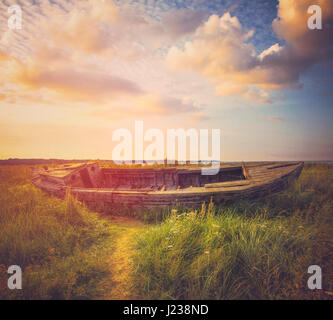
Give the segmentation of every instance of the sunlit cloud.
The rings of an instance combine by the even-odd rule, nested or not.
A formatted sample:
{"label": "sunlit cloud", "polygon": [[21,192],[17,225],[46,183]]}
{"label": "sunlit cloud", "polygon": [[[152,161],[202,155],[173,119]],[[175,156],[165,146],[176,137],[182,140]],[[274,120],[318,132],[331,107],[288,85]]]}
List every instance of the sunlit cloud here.
{"label": "sunlit cloud", "polygon": [[[333,29],[329,27],[319,32],[309,32],[307,25],[307,8],[312,4],[311,0],[301,2],[290,0],[281,0],[279,4],[278,18],[272,22],[274,30],[285,44],[281,45],[277,43],[264,50],[258,55],[250,41],[255,30],[245,30],[236,16],[231,16],[229,12],[221,16],[211,15],[207,21],[197,29],[192,39],[186,42],[183,47],[174,46],[168,51],[167,62],[172,70],[180,70],[195,71],[210,80],[215,87],[217,95],[240,95],[247,99],[256,100],[260,102],[272,102],[269,90],[276,89],[301,88],[300,75],[315,64],[329,60],[333,57],[333,52],[331,46],[331,40],[333,36]],[[319,2],[324,13],[323,19],[326,24],[333,21],[333,3],[329,0],[324,0]]]}

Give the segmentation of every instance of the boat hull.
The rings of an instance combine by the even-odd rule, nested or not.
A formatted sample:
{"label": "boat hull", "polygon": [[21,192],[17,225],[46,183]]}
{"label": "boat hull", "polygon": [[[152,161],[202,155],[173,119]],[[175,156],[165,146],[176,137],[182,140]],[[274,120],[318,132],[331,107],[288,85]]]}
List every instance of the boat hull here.
{"label": "boat hull", "polygon": [[[208,203],[211,199],[216,203],[221,203],[243,199],[255,199],[265,197],[283,190],[300,175],[303,167],[303,162],[296,163],[248,163],[242,166],[237,165],[221,168],[222,173],[219,178],[212,178],[207,184],[207,178],[198,178],[199,169],[188,169],[174,170],[176,179],[170,179],[169,184],[165,185],[158,184],[159,175],[171,175],[171,170],[159,169],[154,170],[154,176],[151,170],[146,172],[142,169],[138,169],[134,172],[127,169],[121,173],[129,181],[134,181],[137,174],[145,181],[154,181],[148,190],[142,181],[141,188],[136,188],[130,185],[115,184],[110,187],[105,187],[106,175],[111,174],[105,172],[96,164],[82,165],[62,175],[55,171],[46,172],[40,169],[34,169],[32,173],[32,180],[35,186],[60,198],[64,198],[68,189],[80,201],[93,206],[100,204],[110,208],[119,206],[140,207],[170,207],[174,206],[191,207],[198,207],[204,202]],[[176,183],[181,183],[180,175],[188,175],[188,179],[184,176],[185,185],[181,187]],[[122,169],[113,169],[112,174],[119,176]],[[234,174],[242,167],[242,174],[238,179]],[[186,180],[196,182],[196,185],[186,186]],[[149,176],[153,180],[146,180],[145,175]],[[75,176],[81,177],[78,183]],[[86,174],[91,172],[91,176]]]}

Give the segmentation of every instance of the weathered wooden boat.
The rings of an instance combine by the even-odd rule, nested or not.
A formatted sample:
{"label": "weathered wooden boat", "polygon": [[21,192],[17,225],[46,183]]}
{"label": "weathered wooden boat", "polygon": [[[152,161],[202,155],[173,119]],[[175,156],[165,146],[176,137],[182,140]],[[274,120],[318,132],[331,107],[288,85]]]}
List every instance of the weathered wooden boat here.
{"label": "weathered wooden boat", "polygon": [[56,196],[63,198],[68,190],[80,200],[88,205],[99,203],[109,206],[125,205],[132,207],[165,207],[178,205],[189,207],[195,207],[207,202],[212,198],[215,203],[220,203],[231,200],[261,198],[280,191],[287,187],[289,183],[299,176],[303,167],[303,162],[268,162],[262,163],[253,163],[221,165],[219,172],[215,175],[202,175],[200,167],[176,167],[154,168],[104,168],[95,163],[91,163],[71,165],[64,165],[52,168],[33,168],[32,173],[32,181],[34,185]]}

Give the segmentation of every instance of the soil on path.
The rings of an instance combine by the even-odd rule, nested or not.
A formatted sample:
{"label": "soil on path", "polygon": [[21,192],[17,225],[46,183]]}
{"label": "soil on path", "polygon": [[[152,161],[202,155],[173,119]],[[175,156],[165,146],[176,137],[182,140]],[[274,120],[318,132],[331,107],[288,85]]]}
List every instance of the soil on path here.
{"label": "soil on path", "polygon": [[113,252],[110,258],[110,265],[112,277],[112,285],[110,293],[107,295],[106,299],[116,300],[120,300],[141,299],[133,295],[131,280],[131,275],[133,267],[133,262],[131,258],[134,250],[133,246],[135,237],[138,233],[143,231],[146,227],[141,221],[128,217],[115,217],[110,217],[113,223],[121,227],[121,229]]}

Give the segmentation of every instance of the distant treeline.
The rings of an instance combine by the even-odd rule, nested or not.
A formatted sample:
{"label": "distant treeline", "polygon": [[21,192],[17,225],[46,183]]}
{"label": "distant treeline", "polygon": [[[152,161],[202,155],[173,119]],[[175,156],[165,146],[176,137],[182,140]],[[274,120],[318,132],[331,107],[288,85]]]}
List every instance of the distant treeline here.
{"label": "distant treeline", "polygon": [[[80,163],[91,162],[91,159],[74,160],[56,159],[25,159],[11,158],[4,160],[0,160],[0,165],[29,165],[52,164],[57,164],[76,163]],[[305,163],[312,164],[310,163],[332,164],[333,162],[332,160],[324,160],[320,161],[305,161]],[[103,163],[107,163],[114,164],[114,160],[95,160]],[[147,164],[153,164],[157,161],[153,160],[143,161]],[[221,161],[221,163],[227,163],[225,164],[236,163],[240,163],[243,161],[225,162]],[[133,164],[134,161],[130,160],[125,160],[124,163],[127,164]],[[266,161],[246,161],[246,163],[258,162],[258,163]],[[277,162],[289,162],[287,161],[274,161]],[[204,164],[206,161],[202,161]],[[207,161],[207,164],[211,162]],[[217,160],[212,162],[218,162]]]}
{"label": "distant treeline", "polygon": [[[84,163],[93,161],[97,161],[103,163],[103,164],[110,163],[110,165],[114,165],[116,163],[112,160],[96,160],[88,159],[76,160],[54,159],[25,159],[12,158],[4,160],[0,160],[0,165],[30,165],[51,164],[56,164],[77,163]],[[136,163],[132,160],[127,160],[123,161],[118,161],[129,165],[131,164],[135,164]],[[157,162],[154,160],[147,160],[142,162],[145,164],[153,164]],[[209,164],[211,163],[209,161],[202,161],[203,165],[206,162]],[[178,161],[174,161],[177,163],[178,165]],[[215,162],[219,162],[217,161],[212,161]]]}
{"label": "distant treeline", "polygon": [[73,160],[53,159],[22,159],[12,158],[14,159],[0,160],[0,165],[31,165],[50,164],[54,164],[59,163],[57,164],[73,163],[77,163],[86,162],[90,160]]}

